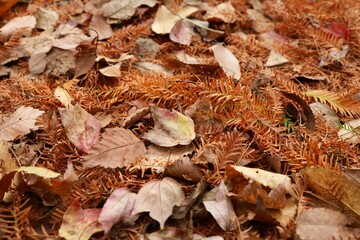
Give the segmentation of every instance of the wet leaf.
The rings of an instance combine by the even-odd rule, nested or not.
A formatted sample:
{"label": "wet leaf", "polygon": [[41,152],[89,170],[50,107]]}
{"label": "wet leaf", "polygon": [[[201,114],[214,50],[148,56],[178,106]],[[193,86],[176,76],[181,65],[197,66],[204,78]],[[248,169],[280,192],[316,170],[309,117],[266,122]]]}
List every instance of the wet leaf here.
{"label": "wet leaf", "polygon": [[185,198],[181,185],[171,178],[166,177],[161,180],[156,179],[148,182],[144,184],[138,193],[137,196],[134,209],[134,213],[150,212],[150,216],[154,219],[159,222],[161,229],[164,229],[165,221],[171,216],[173,209],[174,205],[180,205]]}
{"label": "wet leaf", "polygon": [[194,124],[192,119],[180,113],[175,110],[168,110],[164,109],[151,105],[150,108],[155,124],[154,129],[151,130],[143,135],[143,139],[144,138],[148,140],[157,145],[167,147],[172,147],[178,145],[186,145],[190,144],[195,137]]}

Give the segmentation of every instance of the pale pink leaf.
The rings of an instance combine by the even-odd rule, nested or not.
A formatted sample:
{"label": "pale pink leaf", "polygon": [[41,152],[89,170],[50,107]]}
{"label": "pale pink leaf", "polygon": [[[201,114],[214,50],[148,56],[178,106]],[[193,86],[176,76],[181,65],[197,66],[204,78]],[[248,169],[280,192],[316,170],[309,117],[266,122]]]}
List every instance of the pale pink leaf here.
{"label": "pale pink leaf", "polygon": [[211,47],[211,48],[214,53],[215,58],[225,73],[228,77],[232,77],[237,80],[241,79],[240,65],[238,60],[230,50],[223,46],[218,44],[216,44]]}
{"label": "pale pink leaf", "polygon": [[88,240],[94,233],[99,232],[104,230],[98,222],[98,218],[100,214],[100,209],[87,209],[83,210],[78,201],[73,201],[67,210],[64,214],[63,219],[61,226],[59,230],[59,236],[68,240]]}
{"label": "pale pink leaf", "polygon": [[228,190],[223,181],[222,180],[219,186],[216,191],[216,199],[211,201],[203,201],[205,207],[207,211],[209,211],[214,218],[222,229],[226,231],[231,231],[236,229],[237,227],[236,223],[237,219],[232,203],[228,195]]}
{"label": "pale pink leaf", "polygon": [[122,128],[108,128],[102,135],[102,140],[97,144],[93,146],[88,153],[84,158],[84,167],[88,168],[96,166],[102,166],[106,168],[111,168],[122,167],[127,166],[140,157],[146,152],[145,144],[139,139],[129,130]]}
{"label": "pale pink leaf", "polygon": [[144,134],[143,138],[144,138],[159,146],[172,147],[178,145],[189,145],[196,135],[194,128],[194,123],[192,119],[174,110],[169,110],[160,108],[153,105],[150,108],[155,124],[154,128],[148,132]]}
{"label": "pale pink leaf", "polygon": [[69,140],[80,150],[84,152],[88,152],[91,147],[98,142],[99,138],[100,130],[100,125],[99,121],[85,110],[78,104],[72,109],[60,108],[59,110],[61,117],[63,126],[64,126],[66,134]]}
{"label": "pale pink leaf", "polygon": [[172,41],[175,42],[185,45],[189,45],[191,43],[192,35],[192,29],[187,26],[184,22],[184,21],[181,20],[177,22],[171,30],[169,36]]}
{"label": "pale pink leaf", "polygon": [[73,167],[73,163],[70,161],[68,161],[67,166],[67,168],[65,172],[63,177],[64,181],[69,182],[76,182],[78,180],[78,176],[76,174]]}
{"label": "pale pink leaf", "polygon": [[166,220],[171,216],[174,206],[177,205],[179,206],[185,198],[184,193],[180,184],[171,178],[167,177],[161,180],[156,179],[145,183],[138,193],[136,200],[134,209],[134,213],[149,212],[151,217],[160,223],[161,230],[163,229]]}
{"label": "pale pink leaf", "polygon": [[137,194],[131,192],[126,188],[118,188],[120,189],[115,189],[105,203],[99,217],[99,221],[104,229],[106,235],[110,230],[115,223],[119,222],[123,225],[128,226],[132,226],[135,222],[139,215],[140,214],[132,214]]}
{"label": "pale pink leaf", "polygon": [[36,130],[39,128],[35,124],[37,119],[43,112],[43,111],[30,107],[20,106],[0,127],[0,140],[10,141],[14,140],[17,136],[23,136],[27,134],[32,130]]}

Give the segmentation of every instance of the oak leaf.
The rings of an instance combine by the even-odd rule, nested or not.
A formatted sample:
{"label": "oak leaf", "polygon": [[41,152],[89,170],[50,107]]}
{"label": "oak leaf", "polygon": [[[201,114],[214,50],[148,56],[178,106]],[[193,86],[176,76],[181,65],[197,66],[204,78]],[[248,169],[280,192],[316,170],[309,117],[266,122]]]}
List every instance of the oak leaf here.
{"label": "oak leaf", "polygon": [[169,110],[160,108],[153,105],[150,108],[155,124],[154,129],[151,130],[143,135],[143,139],[144,138],[152,142],[157,145],[167,147],[172,147],[178,145],[186,145],[190,144],[195,137],[194,123],[192,119],[174,110]]}
{"label": "oak leaf", "polygon": [[60,116],[61,114],[62,123],[65,129],[66,134],[69,140],[80,150],[84,152],[88,152],[91,147],[98,142],[99,138],[100,130],[100,125],[99,121],[85,110],[78,104],[71,109],[59,108]]}
{"label": "oak leaf", "polygon": [[132,226],[135,222],[139,215],[140,214],[132,214],[137,194],[131,192],[126,188],[118,188],[120,189],[115,189],[105,203],[99,217],[99,222],[102,226],[106,234],[108,233],[113,225],[118,222],[122,223],[122,225]]}
{"label": "oak leaf", "polygon": [[136,200],[134,209],[134,213],[149,212],[151,217],[160,223],[161,229],[164,229],[165,222],[172,213],[174,205],[178,205],[179,206],[185,198],[184,193],[180,184],[171,178],[166,177],[161,180],[156,179],[150,181],[143,185],[143,186],[138,193]]}
{"label": "oak leaf", "polygon": [[145,144],[140,140],[129,130],[122,128],[108,128],[102,135],[102,140],[97,144],[92,147],[84,158],[84,167],[88,168],[96,166],[101,166],[111,168],[122,167],[127,166],[146,152]]}
{"label": "oak leaf", "polygon": [[14,140],[17,136],[23,136],[27,134],[32,130],[36,130],[39,128],[35,124],[37,119],[43,112],[43,111],[30,107],[20,106],[0,127],[0,140],[10,141]]}
{"label": "oak leaf", "polygon": [[68,240],[86,240],[90,238],[94,233],[99,232],[104,230],[98,222],[98,218],[100,214],[100,209],[87,209],[83,210],[81,207],[79,202],[75,201],[71,203],[71,204],[64,214],[62,224],[59,230],[59,236],[64,238]]}

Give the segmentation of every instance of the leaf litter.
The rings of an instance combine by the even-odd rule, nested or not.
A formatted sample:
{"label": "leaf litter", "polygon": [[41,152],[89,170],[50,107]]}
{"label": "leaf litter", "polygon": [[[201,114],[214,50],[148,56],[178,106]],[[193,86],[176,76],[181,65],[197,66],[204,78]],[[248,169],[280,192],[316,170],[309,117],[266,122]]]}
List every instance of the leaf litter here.
{"label": "leaf litter", "polygon": [[359,3],[351,0],[335,3],[307,1],[240,0],[224,1],[152,1],[78,1],[8,1],[1,6],[0,39],[0,200],[0,237],[6,239],[161,239],[358,239],[360,226],[358,170],[359,166],[359,69],[357,60],[360,55],[357,24]]}

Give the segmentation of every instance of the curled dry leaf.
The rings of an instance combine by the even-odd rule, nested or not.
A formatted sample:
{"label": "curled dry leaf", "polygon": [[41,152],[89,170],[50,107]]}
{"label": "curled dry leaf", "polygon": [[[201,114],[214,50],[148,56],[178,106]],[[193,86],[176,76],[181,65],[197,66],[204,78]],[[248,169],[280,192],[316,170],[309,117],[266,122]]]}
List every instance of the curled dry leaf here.
{"label": "curled dry leaf", "polygon": [[216,197],[214,200],[208,201],[203,201],[205,207],[207,211],[209,211],[214,218],[222,229],[225,231],[231,231],[236,229],[237,227],[237,217],[230,199],[228,195],[228,190],[224,183],[223,179],[218,188],[212,190],[212,191],[216,191]]}
{"label": "curled dry leaf", "polygon": [[135,160],[144,154],[146,150],[144,143],[140,140],[129,130],[122,128],[107,128],[103,134],[100,142],[92,147],[84,158],[84,167],[87,168],[98,166],[102,166],[108,168],[114,168],[127,166],[131,164]]}
{"label": "curled dry leaf", "polygon": [[171,178],[166,177],[161,180],[156,179],[148,182],[144,184],[138,193],[137,196],[134,209],[134,214],[144,212],[150,212],[150,217],[151,217],[160,223],[160,228],[164,229],[165,222],[172,213],[174,205],[178,205],[179,206],[185,198],[181,185]]}
{"label": "curled dry leaf", "polygon": [[35,124],[38,117],[43,114],[43,111],[30,107],[20,106],[0,127],[0,140],[11,141],[15,139],[16,137],[23,136],[27,134],[32,130],[36,130],[39,128]]}
{"label": "curled dry leaf", "polygon": [[98,222],[102,225],[106,235],[110,230],[115,223],[119,222],[123,225],[128,226],[132,226],[135,222],[139,215],[140,214],[132,214],[137,194],[131,192],[126,188],[118,188],[120,189],[115,189],[105,203],[101,211]]}
{"label": "curled dry leaf", "polygon": [[143,135],[143,139],[144,138],[159,146],[172,147],[178,145],[187,145],[191,143],[195,138],[196,134],[194,128],[194,123],[192,119],[180,113],[175,110],[170,110],[164,109],[151,105],[150,108],[155,125],[153,129]]}
{"label": "curled dry leaf", "polygon": [[103,231],[103,229],[98,222],[98,218],[100,214],[100,209],[87,209],[83,210],[81,207],[79,202],[73,201],[68,208],[64,214],[63,219],[61,226],[59,230],[59,236],[68,240],[88,240],[94,233]]}
{"label": "curled dry leaf", "polygon": [[84,152],[88,152],[91,147],[98,142],[99,138],[100,130],[100,125],[99,121],[85,110],[78,104],[72,109],[59,108],[60,116],[61,114],[62,123],[65,129],[66,134],[69,140],[80,150]]}
{"label": "curled dry leaf", "polygon": [[241,77],[240,65],[238,60],[230,50],[229,50],[225,47],[219,44],[217,44],[213,46],[212,45],[211,49],[214,53],[215,58],[225,73],[227,77],[232,77],[236,80],[239,81]]}

